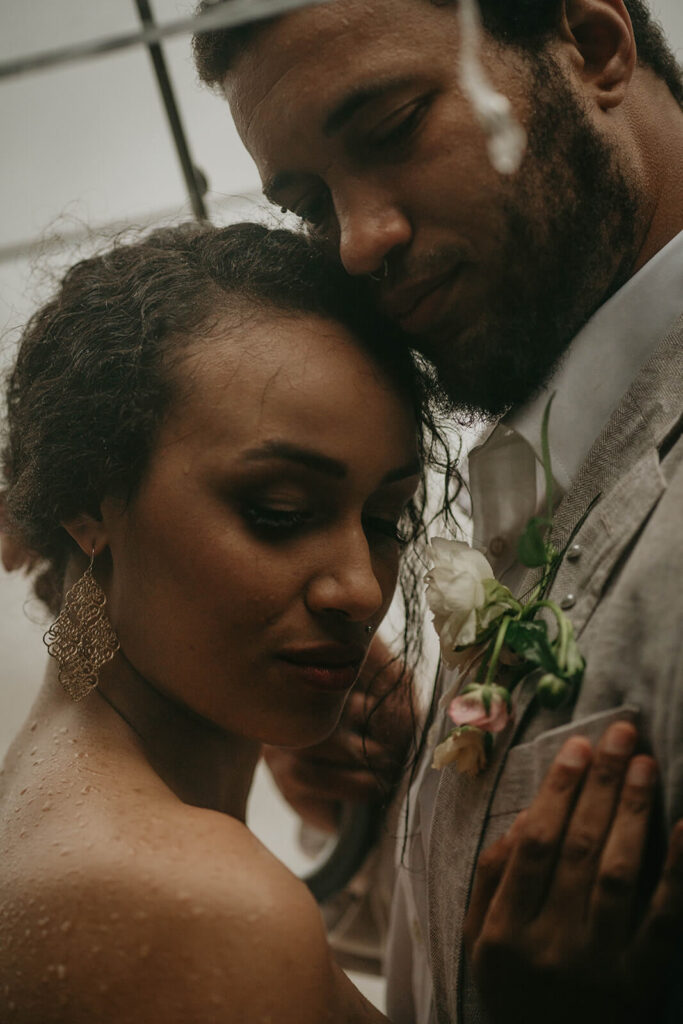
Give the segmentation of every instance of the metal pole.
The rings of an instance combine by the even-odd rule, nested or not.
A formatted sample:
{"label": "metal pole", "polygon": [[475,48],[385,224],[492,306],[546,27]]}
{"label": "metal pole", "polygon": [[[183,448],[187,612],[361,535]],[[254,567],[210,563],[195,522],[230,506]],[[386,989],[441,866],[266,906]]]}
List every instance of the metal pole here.
{"label": "metal pole", "polygon": [[[194,216],[199,221],[207,220],[208,216],[203,199],[204,187],[201,191],[199,174],[192,161],[186,136],[182,124],[163,53],[159,42],[149,42],[147,46],[152,62],[187,189]],[[154,19],[148,0],[135,0],[138,11],[144,28],[155,27]]]}

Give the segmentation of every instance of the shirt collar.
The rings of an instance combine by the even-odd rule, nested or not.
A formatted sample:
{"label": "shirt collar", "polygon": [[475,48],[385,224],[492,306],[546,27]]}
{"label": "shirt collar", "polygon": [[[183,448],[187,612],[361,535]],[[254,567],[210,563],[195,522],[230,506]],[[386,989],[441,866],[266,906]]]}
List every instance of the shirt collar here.
{"label": "shirt collar", "polygon": [[680,232],[597,311],[573,340],[566,357],[542,392],[531,401],[505,417],[505,424],[517,432],[533,449],[537,459],[541,460],[541,426],[544,411],[550,396],[555,393],[550,421],[549,436],[553,475],[560,492],[568,490],[588,452],[615,407],[649,357],[683,310],[683,232]]}

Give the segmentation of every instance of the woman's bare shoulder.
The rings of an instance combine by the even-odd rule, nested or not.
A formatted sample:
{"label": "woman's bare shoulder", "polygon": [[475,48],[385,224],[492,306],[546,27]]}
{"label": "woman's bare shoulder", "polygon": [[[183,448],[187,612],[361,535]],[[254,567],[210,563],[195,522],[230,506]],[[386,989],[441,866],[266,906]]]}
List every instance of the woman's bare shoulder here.
{"label": "woman's bare shoulder", "polygon": [[19,919],[5,936],[14,942],[6,983],[10,985],[10,1002],[29,1008],[28,1016],[16,1015],[15,1020],[65,1021],[138,1024],[159,1018],[171,1023],[197,1019],[225,1023],[275,1019],[281,1024],[384,1021],[352,988],[332,961],[318,907],[303,883],[290,873],[241,823],[211,811],[187,808],[132,830],[128,843],[97,843],[77,867],[32,888],[33,912],[15,906]]}

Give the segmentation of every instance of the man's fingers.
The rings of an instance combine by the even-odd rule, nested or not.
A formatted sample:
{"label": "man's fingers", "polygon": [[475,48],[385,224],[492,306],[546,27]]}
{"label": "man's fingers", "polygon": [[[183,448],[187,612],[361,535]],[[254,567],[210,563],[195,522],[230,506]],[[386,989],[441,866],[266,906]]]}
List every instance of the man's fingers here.
{"label": "man's fingers", "polygon": [[547,773],[536,797],[518,826],[514,828],[515,843],[502,880],[492,903],[491,912],[499,927],[518,928],[534,918],[543,902],[567,822],[591,759],[591,745],[584,737],[576,736],[566,741]]}
{"label": "man's fingers", "polygon": [[609,727],[597,746],[590,769],[570,820],[561,847],[548,898],[548,908],[558,911],[559,918],[584,921],[604,843],[610,828],[621,791],[628,764],[637,740],[636,728],[629,722],[617,722]]}
{"label": "man's fingers", "polygon": [[478,859],[472,893],[463,932],[467,951],[471,961],[476,942],[482,932],[489,907],[504,871],[513,844],[512,829],[509,832],[494,843]]}
{"label": "man's fingers", "polygon": [[600,861],[589,907],[589,919],[597,947],[607,955],[613,950],[622,948],[633,926],[634,904],[654,797],[657,774],[654,759],[646,756],[637,756],[630,762],[614,819]]}
{"label": "man's fingers", "polygon": [[633,954],[629,961],[629,973],[638,980],[638,985],[645,993],[655,991],[658,984],[665,979],[671,963],[672,955],[678,952],[683,941],[683,821],[679,821],[672,830],[665,864],[662,875],[653,895],[633,948]]}

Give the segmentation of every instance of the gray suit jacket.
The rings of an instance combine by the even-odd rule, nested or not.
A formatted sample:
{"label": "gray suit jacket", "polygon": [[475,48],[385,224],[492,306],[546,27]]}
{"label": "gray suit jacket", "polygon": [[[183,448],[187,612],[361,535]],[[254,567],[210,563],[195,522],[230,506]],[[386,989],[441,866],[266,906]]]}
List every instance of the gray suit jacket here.
{"label": "gray suit jacket", "polygon": [[[487,1020],[467,971],[462,944],[462,930],[478,853],[506,831],[517,813],[530,802],[549,763],[566,736],[577,731],[595,740],[614,717],[638,717],[644,747],[652,751],[658,762],[664,793],[664,816],[667,826],[683,815],[683,658],[681,654],[683,571],[683,446],[680,434],[683,399],[683,322],[681,318],[637,377],[592,448],[574,484],[558,508],[553,534],[558,544],[567,537],[595,496],[601,495],[575,539],[580,546],[579,558],[564,561],[550,595],[558,601],[572,594],[571,618],[588,667],[576,705],[565,712],[539,711],[532,699],[535,681],[522,684],[515,725],[497,739],[491,765],[475,780],[448,768],[441,772],[432,826],[428,867],[429,926],[436,1012],[439,1024],[473,1024]],[[672,1019],[683,1020],[683,1002]],[[530,574],[520,589],[522,594],[532,581]]]}

